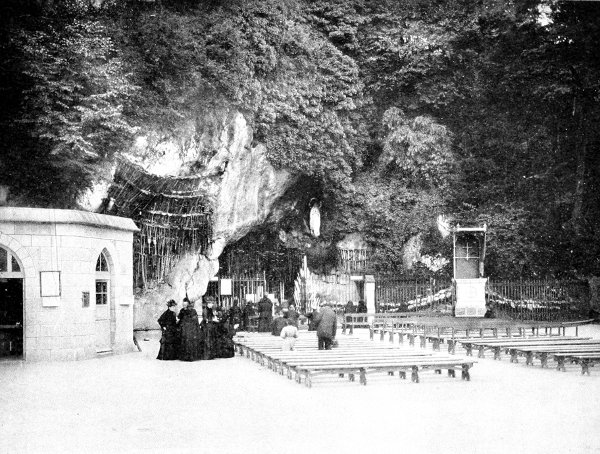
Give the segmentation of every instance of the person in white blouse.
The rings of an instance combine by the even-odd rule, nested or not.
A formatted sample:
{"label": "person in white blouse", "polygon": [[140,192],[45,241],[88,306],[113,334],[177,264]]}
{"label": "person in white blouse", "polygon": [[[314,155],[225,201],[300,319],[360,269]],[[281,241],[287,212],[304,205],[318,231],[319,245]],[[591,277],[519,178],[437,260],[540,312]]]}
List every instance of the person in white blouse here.
{"label": "person in white blouse", "polygon": [[280,336],[283,340],[282,349],[284,351],[290,351],[294,350],[294,346],[298,335],[298,330],[291,319],[287,319],[287,325],[281,331]]}

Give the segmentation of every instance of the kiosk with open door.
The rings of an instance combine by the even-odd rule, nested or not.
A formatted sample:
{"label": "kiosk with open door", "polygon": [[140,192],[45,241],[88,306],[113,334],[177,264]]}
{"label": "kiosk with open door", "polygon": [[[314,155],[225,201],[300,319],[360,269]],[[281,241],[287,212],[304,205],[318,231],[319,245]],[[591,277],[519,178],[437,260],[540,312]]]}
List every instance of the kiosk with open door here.
{"label": "kiosk with open door", "polygon": [[481,227],[461,227],[457,225],[453,232],[454,256],[453,264],[454,272],[455,302],[455,317],[484,317],[486,312],[485,299],[485,291],[487,280],[484,276],[484,265],[486,241],[486,224]]}

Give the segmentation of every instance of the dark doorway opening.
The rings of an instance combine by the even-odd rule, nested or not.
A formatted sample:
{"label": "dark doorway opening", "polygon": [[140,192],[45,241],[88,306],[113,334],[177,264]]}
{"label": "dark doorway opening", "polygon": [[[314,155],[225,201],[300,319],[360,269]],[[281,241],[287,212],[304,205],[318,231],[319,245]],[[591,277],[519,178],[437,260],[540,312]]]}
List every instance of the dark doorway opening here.
{"label": "dark doorway opening", "polygon": [[0,278],[0,358],[11,357],[23,357],[23,279],[17,278]]}

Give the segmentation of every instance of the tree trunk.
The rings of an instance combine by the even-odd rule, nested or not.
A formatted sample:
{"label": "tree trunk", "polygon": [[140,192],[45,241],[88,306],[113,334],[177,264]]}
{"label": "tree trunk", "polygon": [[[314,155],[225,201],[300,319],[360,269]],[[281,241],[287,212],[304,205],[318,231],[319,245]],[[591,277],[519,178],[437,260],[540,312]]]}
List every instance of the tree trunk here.
{"label": "tree trunk", "polygon": [[571,216],[571,223],[575,234],[578,235],[581,233],[581,221],[585,192],[586,178],[586,166],[587,142],[587,138],[585,116],[585,111],[582,109],[580,113],[579,132],[581,140],[576,152],[576,159],[577,159],[575,175],[575,185],[573,205]]}

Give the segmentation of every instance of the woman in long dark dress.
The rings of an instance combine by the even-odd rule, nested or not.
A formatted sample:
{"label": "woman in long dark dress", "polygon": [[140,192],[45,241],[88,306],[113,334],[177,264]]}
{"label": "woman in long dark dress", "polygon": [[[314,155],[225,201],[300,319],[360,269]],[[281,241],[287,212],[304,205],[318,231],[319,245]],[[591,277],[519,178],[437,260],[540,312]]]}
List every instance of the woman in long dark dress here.
{"label": "woman in long dark dress", "polygon": [[[203,346],[202,359],[205,360],[211,360],[218,357],[217,352],[218,345],[217,344],[217,325],[214,319],[213,311],[211,307],[207,307],[206,314],[202,322],[202,332],[201,341]],[[212,304],[207,305],[212,306]]]}
{"label": "woman in long dark dress", "polygon": [[162,336],[160,340],[160,348],[157,359],[162,360],[174,360],[178,359],[179,341],[179,328],[177,324],[177,319],[175,314],[175,310],[177,303],[173,300],[168,300],[167,305],[168,309],[159,317],[158,322],[161,327],[162,332]]}
{"label": "woman in long dark dress", "polygon": [[182,308],[178,315],[181,334],[181,341],[180,346],[179,359],[185,361],[194,361],[201,358],[200,327],[198,319],[198,315],[194,307],[194,303],[187,300],[187,306]]}
{"label": "woman in long dark dress", "polygon": [[221,311],[217,313],[218,321],[214,323],[216,326],[216,340],[217,348],[216,357],[221,358],[230,358],[235,356],[234,349],[233,337],[235,333],[235,329],[232,324],[229,318],[230,316],[228,312]]}

